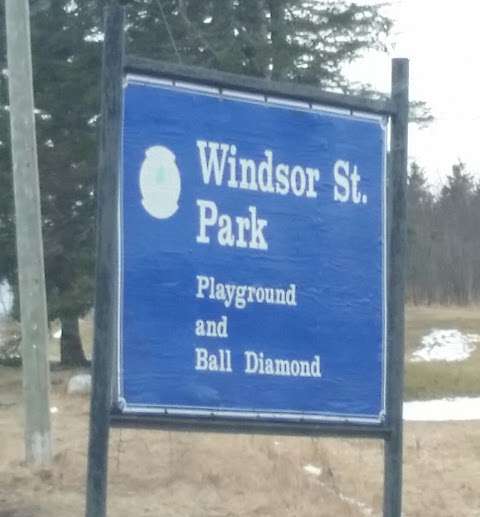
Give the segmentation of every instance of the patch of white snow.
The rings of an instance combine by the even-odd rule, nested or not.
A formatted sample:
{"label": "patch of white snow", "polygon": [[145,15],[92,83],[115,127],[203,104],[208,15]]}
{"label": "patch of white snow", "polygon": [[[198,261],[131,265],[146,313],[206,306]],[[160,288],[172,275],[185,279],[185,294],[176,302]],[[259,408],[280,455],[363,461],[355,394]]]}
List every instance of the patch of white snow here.
{"label": "patch of white snow", "polygon": [[311,475],[320,476],[322,473],[322,468],[309,464],[308,464],[303,467],[304,471]]}
{"label": "patch of white snow", "polygon": [[471,354],[476,348],[475,343],[480,341],[480,335],[476,334],[464,334],[456,329],[441,330],[434,328],[431,332],[422,338],[422,348],[414,352],[411,360],[415,362],[422,361],[462,361],[468,359]]}
{"label": "patch of white snow", "polygon": [[353,498],[343,495],[345,494],[339,493],[339,496],[341,500],[351,505],[352,506],[356,506],[359,510],[361,514],[362,515],[366,517],[372,516],[374,514],[373,509],[364,503]]}
{"label": "patch of white snow", "polygon": [[415,421],[457,421],[480,420],[480,397],[458,397],[451,398],[421,401],[417,401],[405,402],[403,406],[403,414],[404,420]]}
{"label": "patch of white snow", "polygon": [[9,314],[12,308],[13,302],[13,295],[12,290],[10,286],[7,281],[3,280],[0,284],[0,316],[5,316]]}

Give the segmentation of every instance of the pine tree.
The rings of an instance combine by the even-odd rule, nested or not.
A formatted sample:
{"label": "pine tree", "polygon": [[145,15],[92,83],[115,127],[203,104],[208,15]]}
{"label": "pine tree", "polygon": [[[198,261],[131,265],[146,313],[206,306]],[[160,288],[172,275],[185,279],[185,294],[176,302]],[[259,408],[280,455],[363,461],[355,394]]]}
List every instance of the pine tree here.
{"label": "pine tree", "polygon": [[[16,283],[16,265],[13,200],[13,186],[12,177],[10,171],[10,143],[8,109],[8,88],[6,68],[6,41],[5,28],[2,23],[0,26],[0,246],[2,250],[0,254],[0,283],[6,281],[13,287]],[[0,20],[4,20],[4,3],[0,2]]]}
{"label": "pine tree", "polygon": [[407,297],[414,303],[429,303],[433,301],[434,294],[431,290],[433,269],[432,259],[433,213],[434,199],[428,187],[424,171],[414,161],[410,166],[408,177],[407,191]]}
{"label": "pine tree", "polygon": [[[82,364],[85,360],[79,336],[78,319],[93,306],[93,292],[96,161],[96,127],[98,119],[101,42],[101,2],[89,0],[46,0],[32,2],[31,15],[35,100],[37,111],[37,130],[49,319],[60,318],[63,327],[61,354],[63,364]],[[135,0],[128,3],[127,45],[129,53],[260,77],[309,83],[339,90],[349,86],[342,74],[342,64],[355,58],[364,49],[382,47],[392,22],[381,14],[378,7],[341,1],[285,0]],[[0,256],[0,280],[6,278],[12,286],[16,286],[16,275],[11,171],[6,133],[8,124],[6,77],[3,73],[0,97]],[[6,70],[5,58],[2,52],[0,69]]]}
{"label": "pine tree", "polygon": [[[93,27],[98,26],[98,9],[95,2],[82,2],[82,10],[73,2],[51,0],[32,8],[32,52],[37,130],[37,139],[42,202],[43,232],[49,320],[59,318],[62,324],[61,355],[62,363],[68,365],[85,364],[85,359],[79,335],[78,318],[86,313],[92,306],[94,254],[94,193],[96,158],[96,136],[93,121],[98,110],[98,88],[96,79],[98,75],[100,44],[87,38]],[[0,225],[5,227],[5,232],[0,237],[0,245],[8,251],[2,263],[2,276],[6,276],[11,285],[16,285],[15,278],[11,178],[8,163],[8,145],[0,148],[1,182],[8,185],[8,199],[0,215]]]}
{"label": "pine tree", "polygon": [[442,298],[451,302],[462,304],[472,303],[475,273],[473,266],[474,246],[472,239],[472,227],[469,223],[473,220],[472,213],[474,194],[474,182],[472,176],[466,171],[465,164],[459,162],[452,167],[452,172],[447,178],[447,183],[442,189],[438,204],[436,221],[441,244],[441,251],[439,258],[441,274],[444,278],[444,292]]}
{"label": "pine tree", "polygon": [[381,14],[381,7],[373,5],[360,5],[342,0],[335,2],[316,0],[212,0],[205,1],[190,0],[138,0],[131,3],[129,14],[128,47],[130,52],[170,61],[175,61],[249,75],[314,84],[324,88],[347,89],[350,85],[342,73],[342,66],[357,57],[365,50],[371,48],[384,49],[386,37],[392,25],[391,20]]}

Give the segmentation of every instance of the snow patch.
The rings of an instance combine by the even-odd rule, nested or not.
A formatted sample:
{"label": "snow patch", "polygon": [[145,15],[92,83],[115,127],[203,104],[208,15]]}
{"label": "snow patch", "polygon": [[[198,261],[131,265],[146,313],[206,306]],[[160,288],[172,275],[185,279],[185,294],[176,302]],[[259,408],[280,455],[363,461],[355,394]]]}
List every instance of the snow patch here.
{"label": "snow patch", "polygon": [[346,496],[340,492],[339,495],[340,499],[345,502],[352,506],[357,507],[361,514],[362,515],[366,517],[373,516],[374,513],[372,508],[369,507],[369,506],[362,502],[350,497]]}
{"label": "snow patch", "polygon": [[403,414],[404,420],[413,421],[457,421],[480,420],[480,397],[457,397],[455,398],[450,398],[431,400],[405,402],[403,406]]}
{"label": "snow patch", "polygon": [[316,476],[319,476],[323,473],[322,468],[309,464],[308,464],[303,467],[304,471],[308,473],[309,474]]}
{"label": "snow patch", "polygon": [[0,316],[5,316],[9,314],[12,308],[13,304],[13,295],[12,290],[10,286],[7,281],[3,280],[0,284]]}
{"label": "snow patch", "polygon": [[480,335],[476,334],[462,334],[459,330],[455,329],[442,330],[434,328],[431,332],[422,338],[422,348],[414,352],[410,361],[416,362],[423,361],[446,361],[450,362],[457,361],[462,361],[468,359],[477,346],[473,343],[480,342]]}

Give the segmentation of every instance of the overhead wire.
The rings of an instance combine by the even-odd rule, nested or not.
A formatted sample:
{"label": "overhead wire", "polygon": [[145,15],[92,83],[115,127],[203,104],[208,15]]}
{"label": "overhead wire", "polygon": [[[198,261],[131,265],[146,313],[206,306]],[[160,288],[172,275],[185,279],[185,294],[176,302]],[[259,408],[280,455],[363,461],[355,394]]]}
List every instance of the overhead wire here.
{"label": "overhead wire", "polygon": [[156,0],[156,2],[159,8],[161,15],[163,21],[165,25],[170,41],[176,55],[178,63],[182,64],[182,59],[177,47],[175,40],[166,16],[162,5],[161,0]]}

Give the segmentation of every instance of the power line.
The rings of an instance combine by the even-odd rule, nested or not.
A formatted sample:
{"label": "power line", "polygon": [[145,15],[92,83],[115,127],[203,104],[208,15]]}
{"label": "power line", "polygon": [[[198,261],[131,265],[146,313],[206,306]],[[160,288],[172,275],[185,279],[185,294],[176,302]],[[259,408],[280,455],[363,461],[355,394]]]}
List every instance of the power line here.
{"label": "power line", "polygon": [[156,0],[156,2],[158,6],[169,37],[172,46],[175,52],[177,59],[180,64],[182,64],[182,61],[181,56],[178,50],[172,33],[166,16],[162,5],[161,0]]}

